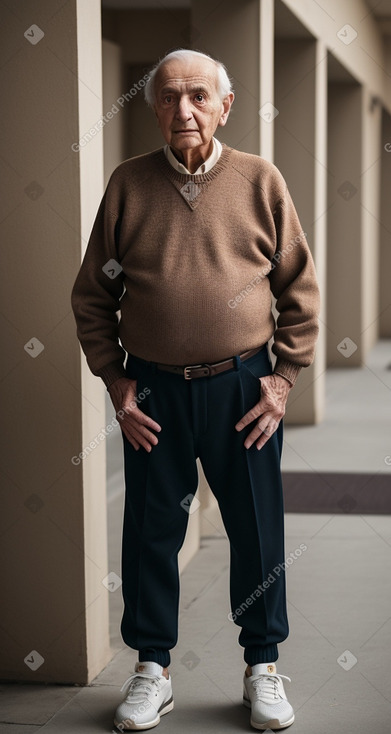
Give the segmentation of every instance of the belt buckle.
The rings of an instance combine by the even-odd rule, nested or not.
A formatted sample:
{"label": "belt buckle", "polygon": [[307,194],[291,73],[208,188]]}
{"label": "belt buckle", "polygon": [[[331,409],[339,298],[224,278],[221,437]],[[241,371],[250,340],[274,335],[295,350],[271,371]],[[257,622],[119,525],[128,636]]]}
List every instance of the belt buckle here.
{"label": "belt buckle", "polygon": [[189,372],[191,369],[196,368],[202,367],[201,363],[196,365],[192,365],[186,366],[183,368],[183,372],[185,380],[191,380],[192,378],[190,373]]}

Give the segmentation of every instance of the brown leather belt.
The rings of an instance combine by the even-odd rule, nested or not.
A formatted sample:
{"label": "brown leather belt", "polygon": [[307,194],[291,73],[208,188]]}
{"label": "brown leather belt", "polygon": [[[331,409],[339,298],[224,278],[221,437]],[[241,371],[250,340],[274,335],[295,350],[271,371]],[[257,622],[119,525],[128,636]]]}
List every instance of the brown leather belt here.
{"label": "brown leather belt", "polygon": [[[231,369],[235,367],[235,360],[232,358],[219,362],[210,364],[202,364],[183,366],[160,364],[155,364],[158,369],[176,374],[181,375],[187,380],[195,379],[203,377],[210,377]],[[262,349],[262,347],[258,347],[251,350],[247,351],[240,355],[240,359],[243,361],[253,356]]]}

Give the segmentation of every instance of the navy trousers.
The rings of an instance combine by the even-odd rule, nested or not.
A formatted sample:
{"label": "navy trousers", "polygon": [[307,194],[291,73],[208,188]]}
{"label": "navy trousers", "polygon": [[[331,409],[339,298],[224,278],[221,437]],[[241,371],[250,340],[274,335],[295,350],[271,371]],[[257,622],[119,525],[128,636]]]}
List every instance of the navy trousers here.
{"label": "navy trousers", "polygon": [[252,425],[240,432],[235,431],[235,424],[260,399],[260,377],[270,374],[272,369],[267,346],[245,362],[235,357],[235,368],[215,376],[186,381],[182,376],[159,370],[154,365],[128,354],[126,366],[127,376],[137,380],[138,397],[148,392],[139,407],[162,426],[158,443],[149,454],[142,447],[136,452],[123,434],[126,488],[122,553],[122,584],[124,604],[121,632],[125,644],[139,651],[139,660],[156,662],[164,666],[170,664],[170,650],[176,645],[178,632],[179,581],[177,556],[184,540],[189,516],[188,505],[196,491],[198,480],[196,461],[199,457],[210,488],[217,499],[230,545],[230,587],[231,619],[240,627],[239,642],[244,648],[244,658],[249,666],[278,659],[277,644],[288,636],[284,566],[284,520],[280,461],[282,445],[282,424],[259,452],[254,445],[248,450],[242,445]]}

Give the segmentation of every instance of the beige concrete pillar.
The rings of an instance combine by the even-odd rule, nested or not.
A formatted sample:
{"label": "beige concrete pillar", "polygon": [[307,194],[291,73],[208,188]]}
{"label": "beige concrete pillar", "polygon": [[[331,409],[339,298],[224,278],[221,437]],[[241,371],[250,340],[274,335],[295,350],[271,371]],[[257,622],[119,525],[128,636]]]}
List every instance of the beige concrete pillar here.
{"label": "beige concrete pillar", "polygon": [[274,20],[274,0],[260,0],[259,5],[259,52],[260,56],[259,63],[259,150],[259,155],[273,163],[274,157],[274,126],[273,122],[277,111],[274,104],[274,39],[275,35]]}
{"label": "beige concrete pillar", "polygon": [[356,83],[331,82],[329,86],[328,107],[328,125],[329,129],[328,148],[328,236],[327,259],[327,360],[329,366],[359,366],[363,360],[362,329],[362,297],[363,287],[362,264],[362,233],[361,210],[363,161],[362,156],[362,88]]}
{"label": "beige concrete pillar", "polygon": [[379,266],[379,334],[381,338],[391,338],[391,291],[390,284],[391,262],[391,218],[390,195],[391,167],[391,115],[384,110],[382,117],[381,165],[380,206],[380,243]]}
{"label": "beige concrete pillar", "polygon": [[[314,40],[277,38],[275,50],[275,105],[279,113],[275,118],[275,150],[274,161],[285,177],[313,254],[322,294],[325,290],[325,271],[326,181],[326,112],[327,90],[327,65],[326,52],[322,44]],[[286,419],[286,423],[317,423],[323,416],[325,358],[324,331],[322,324],[315,360],[311,366],[301,371],[296,385],[289,397]]]}
{"label": "beige concrete pillar", "polygon": [[123,94],[125,90],[121,47],[117,44],[102,38],[102,78],[103,100],[103,113],[111,117],[103,128],[104,156],[104,185],[106,186],[112,172],[125,158],[123,153],[124,143],[124,106],[128,103],[124,101]]}
{"label": "beige concrete pillar", "polygon": [[[100,0],[71,0],[67,3],[26,0],[15,12],[2,5],[2,22],[7,40],[7,58],[0,70],[2,95],[7,107],[7,122],[3,121],[1,164],[7,180],[7,198],[2,198],[1,232],[3,272],[8,273],[2,288],[3,351],[7,355],[2,364],[2,478],[4,506],[1,516],[0,548],[3,597],[0,627],[1,671],[2,679],[67,683],[88,683],[109,660],[107,563],[105,475],[105,445],[98,435],[104,425],[104,385],[91,376],[81,355],[70,305],[70,293],[102,191],[102,135],[95,135],[77,152],[71,149],[101,117]],[[83,450],[97,437],[89,456],[83,460]]]}
{"label": "beige concrete pillar", "polygon": [[[379,100],[368,88],[364,87],[362,97],[362,109],[361,113],[363,121],[361,187],[362,194],[361,207],[362,247],[362,282],[361,319],[362,359],[365,361],[369,351],[377,341],[379,333],[379,284],[380,192],[381,157],[381,104]],[[387,187],[390,193],[390,186],[389,181]]]}
{"label": "beige concrete pillar", "polygon": [[379,241],[380,193],[381,108],[377,98],[370,93],[368,89],[355,83],[331,82],[329,90],[329,192],[327,280],[328,284],[327,333],[327,359],[330,366],[346,367],[359,366],[363,364],[370,349],[377,340],[379,331]]}

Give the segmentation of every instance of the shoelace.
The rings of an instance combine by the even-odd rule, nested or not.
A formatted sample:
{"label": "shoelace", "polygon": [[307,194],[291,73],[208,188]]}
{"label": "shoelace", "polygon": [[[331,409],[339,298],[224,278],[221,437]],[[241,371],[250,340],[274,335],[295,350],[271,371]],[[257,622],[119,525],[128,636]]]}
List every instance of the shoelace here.
{"label": "shoelace", "polygon": [[148,695],[152,690],[154,684],[158,687],[158,678],[153,675],[145,673],[141,674],[136,672],[129,677],[124,683],[121,689],[121,693],[128,687],[127,693],[127,697],[131,695],[134,701],[134,694],[139,695],[143,694]]}
{"label": "shoelace", "polygon": [[262,698],[267,702],[271,702],[281,697],[278,691],[278,683],[281,679],[285,679],[291,682],[291,680],[288,676],[276,674],[261,675],[255,679],[252,683],[257,695],[258,700]]}

